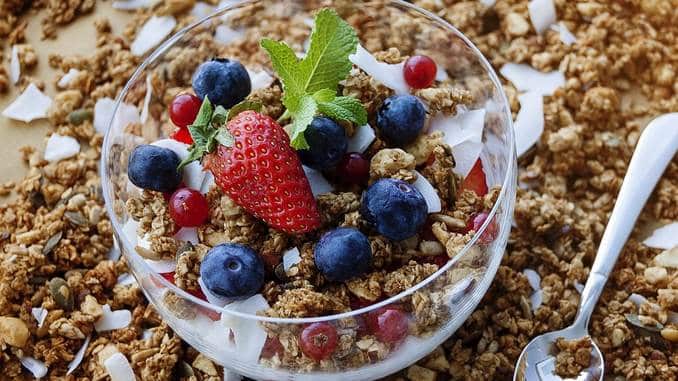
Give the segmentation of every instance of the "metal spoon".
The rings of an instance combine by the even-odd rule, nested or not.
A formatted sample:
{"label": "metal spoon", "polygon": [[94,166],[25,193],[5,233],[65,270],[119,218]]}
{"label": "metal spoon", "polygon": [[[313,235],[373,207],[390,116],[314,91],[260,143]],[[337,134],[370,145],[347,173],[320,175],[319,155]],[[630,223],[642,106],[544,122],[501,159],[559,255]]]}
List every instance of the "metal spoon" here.
{"label": "metal spoon", "polygon": [[678,150],[678,113],[664,114],[651,121],[642,133],[630,163],[615,205],[604,233],[589,277],[583,290],[577,315],[573,324],[565,329],[540,335],[532,340],[524,349],[516,365],[514,381],[604,380],[604,361],[600,350],[592,340],[591,365],[576,377],[564,379],[555,374],[555,340],[562,337],[568,340],[581,339],[588,336],[588,325],[591,315],[617,259],[635,224],[636,220],[662,173]]}

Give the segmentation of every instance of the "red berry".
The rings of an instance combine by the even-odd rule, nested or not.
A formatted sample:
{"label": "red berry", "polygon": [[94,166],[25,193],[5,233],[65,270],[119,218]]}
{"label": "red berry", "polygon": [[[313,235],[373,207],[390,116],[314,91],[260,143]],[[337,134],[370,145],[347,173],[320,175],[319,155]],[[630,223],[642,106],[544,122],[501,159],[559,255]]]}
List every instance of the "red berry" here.
{"label": "red berry", "polygon": [[317,323],[313,323],[305,327],[300,334],[300,345],[304,354],[317,361],[329,358],[335,350],[338,342],[338,336],[335,328],[331,324],[324,322]]}
{"label": "red berry", "polygon": [[177,225],[184,227],[195,227],[204,223],[208,216],[208,204],[206,198],[198,191],[188,188],[180,188],[171,195],[169,202],[169,207],[170,215]]}
{"label": "red berry", "polygon": [[478,159],[467,176],[463,179],[461,186],[461,191],[465,190],[469,190],[474,191],[477,195],[481,197],[488,193],[488,188],[485,174],[483,170],[481,161],[482,160]]}
{"label": "red berry", "polygon": [[[498,233],[498,227],[496,223],[493,219],[488,225],[478,239],[477,243],[478,242],[482,244],[488,244],[494,241]],[[488,217],[488,212],[480,212],[470,217],[469,221],[467,223],[467,231],[474,230],[472,231],[478,232]]]}
{"label": "red berry", "polygon": [[171,120],[177,127],[184,128],[193,123],[198,113],[202,103],[199,97],[191,94],[183,93],[176,96],[172,101],[169,107],[169,115]]}
{"label": "red berry", "polygon": [[345,183],[361,185],[366,183],[369,178],[369,174],[370,162],[359,153],[353,152],[351,153],[347,153],[337,165],[337,173],[339,176],[341,181]]}
{"label": "red berry", "polygon": [[372,315],[367,320],[368,325],[376,337],[383,342],[388,343],[396,343],[407,337],[409,323],[408,322],[407,313],[394,306],[388,306],[371,313]]}
{"label": "red berry", "polygon": [[417,55],[409,58],[405,61],[404,68],[404,76],[405,80],[410,87],[417,89],[422,89],[431,86],[435,79],[437,71],[437,67],[434,61],[430,57],[423,55]]}
{"label": "red berry", "polygon": [[179,127],[170,137],[173,139],[186,144],[193,144],[193,140],[191,135],[190,132],[187,127]]}
{"label": "red berry", "polygon": [[171,272],[167,273],[162,273],[158,274],[160,275],[171,283],[174,284],[174,280],[175,272]]}
{"label": "red berry", "polygon": [[263,358],[271,358],[277,354],[281,357],[284,352],[284,348],[281,343],[277,337],[267,337],[267,338],[262,349],[261,356]]}

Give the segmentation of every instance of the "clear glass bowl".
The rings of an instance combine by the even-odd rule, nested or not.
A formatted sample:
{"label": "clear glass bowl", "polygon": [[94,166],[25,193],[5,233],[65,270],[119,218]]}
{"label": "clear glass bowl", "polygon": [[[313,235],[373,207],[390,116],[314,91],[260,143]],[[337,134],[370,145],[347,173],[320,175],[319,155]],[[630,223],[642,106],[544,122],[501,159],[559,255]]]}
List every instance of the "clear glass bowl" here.
{"label": "clear glass bowl", "polygon": [[[507,244],[516,192],[516,161],[510,109],[500,83],[491,66],[474,45],[459,31],[438,17],[404,1],[293,1],[260,0],[246,1],[224,8],[175,34],[149,55],[130,80],[118,98],[115,112],[104,142],[101,167],[104,196],[119,246],[144,293],[171,328],[196,349],[231,370],[255,379],[318,379],[373,379],[398,371],[423,357],[453,334],[474,310],[492,282]],[[204,57],[181,53],[181,48],[202,45],[206,31],[213,32],[221,25],[222,38],[233,32],[257,42],[262,35],[287,41],[294,49],[303,50],[303,39],[310,33],[312,12],[322,7],[333,7],[344,18],[358,28],[361,44],[368,49],[398,47],[406,55],[421,53],[431,56],[456,84],[469,90],[475,97],[470,109],[484,107],[486,111],[481,158],[489,185],[502,187],[499,196],[482,228],[458,254],[437,272],[407,291],[365,308],[337,315],[298,319],[269,318],[220,308],[195,297],[175,286],[152,269],[138,253],[123,229],[129,218],[124,205],[129,196],[127,185],[127,156],[136,145],[148,143],[165,136],[168,125],[166,107],[169,100],[152,95],[148,112],[142,112],[140,128],[131,128],[123,101],[143,108],[147,86],[151,85],[154,89],[189,88],[191,71],[206,58],[230,51],[229,43],[210,42],[218,52],[206,52]],[[373,337],[368,340],[356,338],[360,322],[373,311],[387,305],[405,306],[410,322],[408,337],[397,345],[382,343]],[[340,346],[330,359],[317,362],[301,357],[297,341],[300,330],[311,323],[321,321],[336,325],[340,336]],[[257,344],[276,336],[283,345],[285,355],[268,357],[258,354]],[[497,225],[497,236],[490,244],[477,240],[491,222]],[[276,21],[298,19],[293,28],[287,29],[276,26]],[[265,55],[249,45],[250,54],[259,54],[262,65],[266,63]],[[236,327],[243,337],[231,335],[228,327]],[[384,26],[392,29],[393,33],[384,33]]]}

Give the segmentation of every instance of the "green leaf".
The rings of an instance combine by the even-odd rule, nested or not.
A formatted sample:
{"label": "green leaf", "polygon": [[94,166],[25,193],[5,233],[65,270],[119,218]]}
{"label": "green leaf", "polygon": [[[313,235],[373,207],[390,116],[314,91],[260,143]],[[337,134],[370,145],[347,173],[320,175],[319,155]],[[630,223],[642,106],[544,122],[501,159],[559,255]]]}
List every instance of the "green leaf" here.
{"label": "green leaf", "polygon": [[273,67],[277,73],[282,83],[284,93],[283,102],[287,108],[296,108],[301,96],[304,94],[304,79],[299,68],[299,61],[295,53],[286,43],[264,38],[260,43],[262,47],[268,54],[271,60]]}
{"label": "green leaf", "polygon": [[360,126],[367,124],[367,112],[358,99],[348,96],[335,97],[331,102],[322,102],[318,103],[318,108],[320,112],[333,119],[346,120]]}
{"label": "green leaf", "polygon": [[336,98],[336,91],[334,91],[330,89],[323,89],[318,91],[313,94],[313,98],[319,103],[329,102]]}
{"label": "green leaf", "polygon": [[234,143],[234,138],[230,132],[225,128],[219,128],[217,133],[216,133],[214,137],[215,141],[224,146],[228,147],[232,147]]}
{"label": "green leaf", "polygon": [[194,143],[189,149],[189,155],[181,161],[176,170],[180,170],[193,161],[200,160],[206,152],[205,147],[196,146]]}
{"label": "green leaf", "polygon": [[192,125],[208,125],[212,119],[213,107],[208,97],[205,96],[195,120]]}
{"label": "green leaf", "polygon": [[304,132],[313,119],[317,111],[317,103],[310,95],[304,95],[299,102],[299,109],[292,124],[290,133],[291,137],[291,146],[296,149],[305,149],[309,148],[308,144],[305,139]]}
{"label": "green leaf", "polygon": [[223,107],[224,106],[218,105],[214,111],[212,115],[211,122],[212,125],[220,126],[225,124],[228,119],[229,113],[230,112]]}
{"label": "green leaf", "polygon": [[257,112],[260,112],[262,108],[261,102],[245,100],[235,105],[228,111],[228,115],[227,120],[231,120],[232,119],[241,112],[249,110],[253,110]]}

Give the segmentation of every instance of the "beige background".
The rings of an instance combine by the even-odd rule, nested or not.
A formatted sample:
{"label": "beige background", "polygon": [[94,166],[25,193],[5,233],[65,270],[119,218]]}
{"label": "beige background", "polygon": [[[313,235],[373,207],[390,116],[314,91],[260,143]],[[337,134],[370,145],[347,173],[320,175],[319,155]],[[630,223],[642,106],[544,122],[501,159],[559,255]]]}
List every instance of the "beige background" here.
{"label": "beige background", "polygon": [[[42,35],[40,22],[45,16],[44,12],[30,13],[25,16],[29,23],[26,34],[26,42],[32,44],[38,57],[38,66],[25,74],[44,80],[46,85],[45,92],[52,98],[56,92],[55,84],[63,73],[51,69],[48,64],[48,57],[50,53],[59,53],[65,55],[89,55],[95,47],[95,30],[92,22],[97,18],[104,16],[110,19],[115,34],[120,34],[126,22],[131,18],[131,14],[126,12],[112,9],[111,2],[97,2],[96,9],[94,13],[81,17],[69,25],[58,29],[58,35],[56,40],[41,40]],[[8,119],[0,115],[0,183],[21,179],[27,168],[22,162],[18,147],[25,145],[32,145],[42,150],[45,142],[44,138],[49,126],[48,120],[37,120],[28,124]],[[7,94],[0,95],[0,110],[4,110],[20,93],[13,85]],[[11,48],[5,45],[2,64],[9,70],[9,56]]]}

